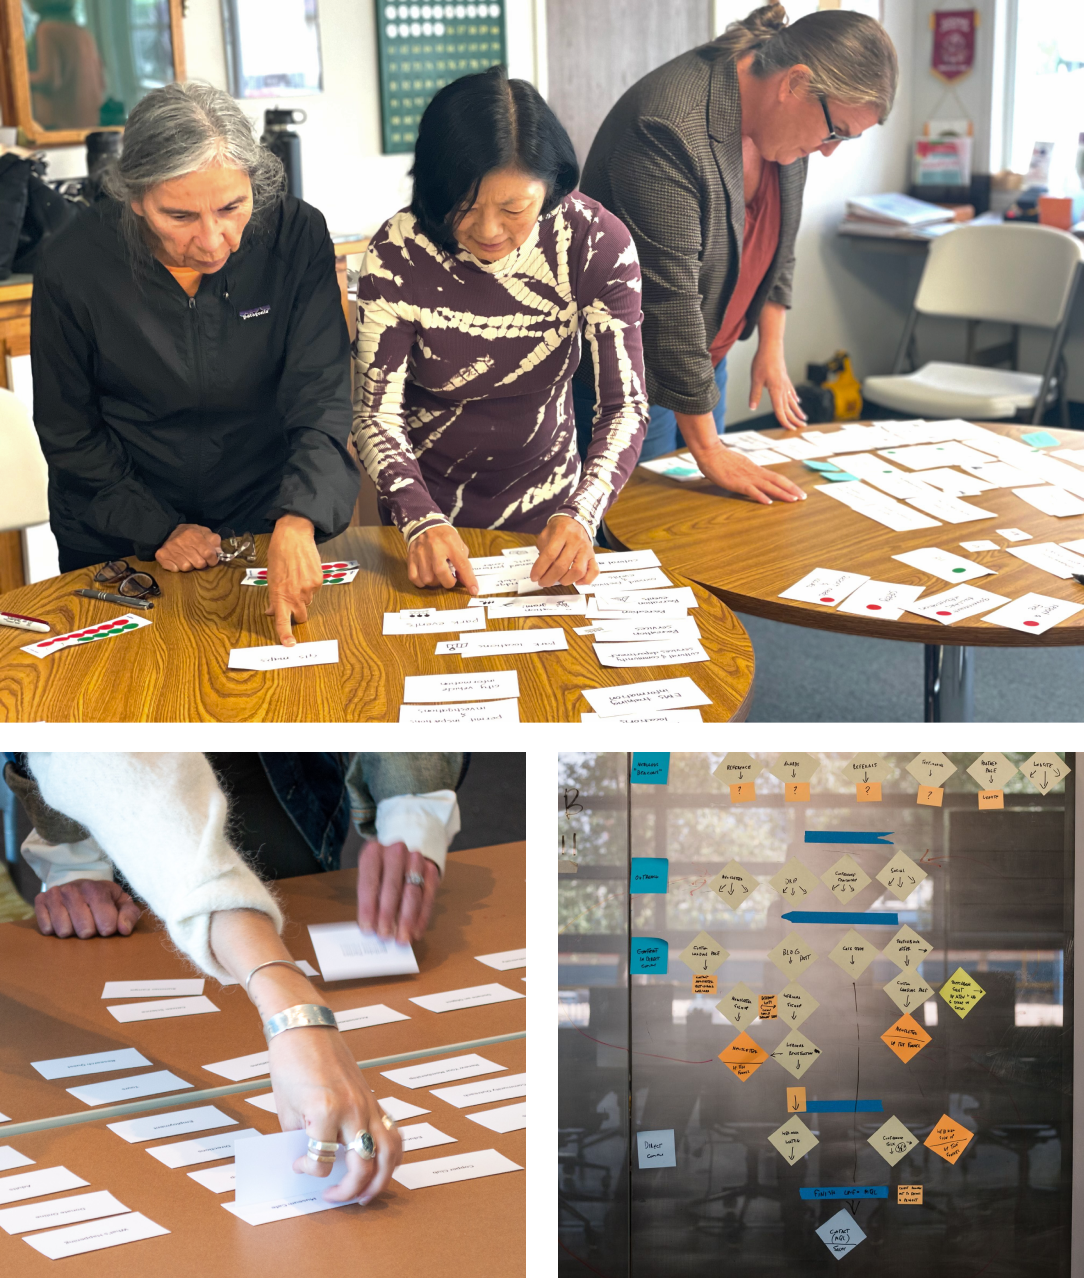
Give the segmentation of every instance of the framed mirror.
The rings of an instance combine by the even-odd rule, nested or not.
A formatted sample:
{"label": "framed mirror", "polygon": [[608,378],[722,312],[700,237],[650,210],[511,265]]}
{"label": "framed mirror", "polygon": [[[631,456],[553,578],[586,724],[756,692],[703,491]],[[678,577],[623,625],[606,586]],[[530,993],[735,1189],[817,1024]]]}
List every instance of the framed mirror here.
{"label": "framed mirror", "polygon": [[0,97],[4,125],[17,127],[33,147],[81,144],[89,132],[122,127],[135,104],[150,90],[185,75],[182,22],[183,0],[0,0],[0,51],[4,57]]}

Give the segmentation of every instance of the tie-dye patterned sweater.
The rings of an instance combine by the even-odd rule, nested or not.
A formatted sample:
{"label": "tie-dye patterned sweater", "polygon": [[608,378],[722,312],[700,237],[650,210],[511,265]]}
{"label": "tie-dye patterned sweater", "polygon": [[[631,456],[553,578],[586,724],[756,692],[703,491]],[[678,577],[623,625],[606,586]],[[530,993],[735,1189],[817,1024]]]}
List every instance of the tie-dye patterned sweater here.
{"label": "tie-dye patterned sweater", "polygon": [[[592,532],[629,476],[639,454],[648,416],[641,345],[641,278],[635,248],[625,226],[599,204],[575,191],[538,222],[525,244],[495,264],[483,263],[465,250],[450,255],[424,236],[410,211],[397,212],[374,236],[364,260],[358,290],[353,439],[388,515],[408,540],[440,523],[538,533],[555,514],[571,515]],[[570,379],[580,360],[581,331],[592,347],[598,404],[589,454],[580,473]]]}

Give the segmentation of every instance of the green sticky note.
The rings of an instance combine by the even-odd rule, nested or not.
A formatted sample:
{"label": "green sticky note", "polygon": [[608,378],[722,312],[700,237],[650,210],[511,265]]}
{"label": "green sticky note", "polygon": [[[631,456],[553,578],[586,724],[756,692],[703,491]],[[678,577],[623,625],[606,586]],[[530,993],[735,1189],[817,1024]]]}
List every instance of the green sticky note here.
{"label": "green sticky note", "polygon": [[1035,431],[1025,434],[1021,437],[1024,442],[1036,448],[1044,448],[1057,446],[1059,442],[1049,431]]}
{"label": "green sticky note", "polygon": [[857,477],[844,471],[826,474],[826,478],[833,482],[852,481],[857,481]]}
{"label": "green sticky note", "polygon": [[831,463],[812,460],[807,460],[803,463],[808,469],[824,473],[835,472],[840,471],[838,467]]}

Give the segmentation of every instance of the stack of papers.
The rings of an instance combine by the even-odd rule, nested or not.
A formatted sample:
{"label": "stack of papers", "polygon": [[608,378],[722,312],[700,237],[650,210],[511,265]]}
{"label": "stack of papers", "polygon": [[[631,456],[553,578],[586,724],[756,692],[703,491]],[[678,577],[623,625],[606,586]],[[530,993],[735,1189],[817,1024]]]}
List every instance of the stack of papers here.
{"label": "stack of papers", "polygon": [[399,722],[426,724],[452,724],[498,722],[519,722],[518,700],[519,688],[517,671],[505,671],[458,675],[407,676],[404,681],[403,703],[400,708]]}

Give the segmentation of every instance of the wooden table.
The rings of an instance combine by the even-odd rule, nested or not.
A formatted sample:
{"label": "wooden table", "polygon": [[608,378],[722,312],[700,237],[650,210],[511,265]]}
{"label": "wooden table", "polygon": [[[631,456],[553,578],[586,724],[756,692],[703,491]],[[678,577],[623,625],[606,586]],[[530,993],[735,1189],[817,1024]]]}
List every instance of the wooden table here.
{"label": "wooden table", "polygon": [[[138,631],[39,659],[19,650],[38,636],[10,629],[0,629],[0,721],[63,721],[396,722],[406,675],[514,670],[519,674],[521,719],[535,722],[575,721],[589,708],[581,689],[690,675],[713,703],[701,710],[709,722],[746,717],[755,665],[749,638],[733,614],[705,589],[694,586],[701,639],[712,660],[691,665],[617,670],[599,666],[588,637],[571,633],[583,617],[551,617],[489,622],[489,630],[563,626],[568,632],[568,651],[469,659],[435,655],[436,643],[455,635],[382,636],[382,613],[420,606],[463,608],[468,600],[464,592],[427,591],[412,586],[407,578],[405,545],[397,530],[385,528],[353,528],[320,548],[323,559],[356,558],[362,567],[353,583],[321,588],[306,624],[294,629],[299,641],[339,639],[339,664],[268,672],[228,670],[229,649],[277,643],[263,587],[241,587],[242,568],[228,565],[197,573],[172,574],[148,563],[164,593],[149,616],[154,624]],[[120,606],[73,596],[73,589],[91,584],[92,570],[81,570],[16,590],[0,597],[0,608],[44,618],[59,635],[123,615]],[[533,543],[533,537],[461,528],[472,555],[496,555],[501,548]],[[268,538],[258,538],[263,556]]]}
{"label": "wooden table", "polygon": [[[0,925],[0,965],[3,1032],[0,1036],[0,1110],[18,1123],[86,1109],[64,1089],[88,1080],[44,1080],[29,1062],[134,1046],[157,1068],[169,1068],[197,1089],[216,1088],[229,1081],[204,1069],[207,1064],[261,1051],[264,1044],[257,1015],[239,986],[223,987],[209,977],[204,990],[220,1013],[123,1024],[111,1017],[101,996],[104,981],[191,978],[193,969],[168,944],[156,918],[146,912],[132,936],[80,940],[41,936],[34,920]],[[474,957],[520,947],[525,944],[524,843],[451,852],[428,934],[414,947],[421,971],[415,975],[317,984],[335,1011],[383,1003],[412,1019],[348,1032],[349,1046],[360,1060],[521,1031],[525,1026],[525,1001],[518,1000],[438,1015],[409,1002],[412,996],[498,982],[525,993],[522,969],[500,974]],[[288,921],[283,935],[292,955],[316,963],[307,924],[348,920],[356,913],[356,870],[290,878],[278,884]]]}
{"label": "wooden table", "polygon": [[[72,1194],[108,1190],[126,1206],[169,1230],[171,1234],[63,1259],[66,1278],[162,1278],[306,1278],[317,1273],[378,1274],[394,1278],[501,1278],[523,1273],[525,1242],[525,1175],[515,1172],[412,1191],[395,1182],[367,1208],[355,1204],[309,1216],[252,1227],[221,1207],[233,1193],[214,1194],[185,1174],[225,1164],[226,1159],[171,1170],[146,1152],[147,1144],[128,1144],[101,1120],[14,1136],[9,1143],[41,1168],[63,1165],[90,1183],[85,1188],[23,1202],[38,1203]],[[458,1143],[405,1153],[403,1163],[492,1148],[523,1168],[526,1162],[526,1131],[497,1134],[467,1118],[474,1110],[458,1110],[423,1089],[409,1091],[368,1070],[367,1079],[380,1096],[394,1095],[432,1111],[413,1121],[430,1123]],[[55,1265],[16,1236],[0,1233],[0,1271],[23,1278],[55,1274]],[[214,1099],[215,1106],[244,1126],[268,1135],[279,1130],[278,1118],[236,1097]],[[480,1048],[481,1054],[515,1074],[526,1070],[525,1043],[521,1040]],[[178,1110],[187,1106],[183,1097],[176,1097]]]}
{"label": "wooden table", "polygon": [[[1084,602],[1084,588],[1073,580],[1063,581],[1005,552],[963,552],[960,541],[988,539],[1007,544],[996,532],[997,527],[1019,527],[1033,535],[1024,545],[1084,538],[1084,516],[1058,519],[1041,514],[1007,490],[995,490],[964,500],[996,513],[993,519],[897,533],[815,491],[824,478],[798,461],[771,467],[809,493],[807,502],[763,505],[728,495],[707,481],[689,486],[637,468],[607,516],[605,529],[612,542],[631,549],[653,547],[665,564],[708,588],[733,610],[794,625],[873,638],[919,642],[927,645],[927,718],[968,717],[968,647],[1071,647],[1084,643],[1084,611],[1037,637],[972,618],[948,626],[908,613],[895,622],[857,616],[821,606],[777,598],[815,567],[865,573],[877,580],[927,586],[927,594],[950,588],[948,583],[894,560],[891,555],[934,545],[996,569],[998,576],[977,580],[976,586],[1015,599],[1029,592]],[[1035,427],[1019,424],[983,423],[993,430],[1017,438]],[[1064,445],[1079,445],[1079,432],[1050,430]],[[762,432],[767,439],[792,437],[791,432],[775,429]],[[941,716],[930,700],[936,695],[941,702]],[[946,682],[954,685],[952,696],[946,698]]]}

